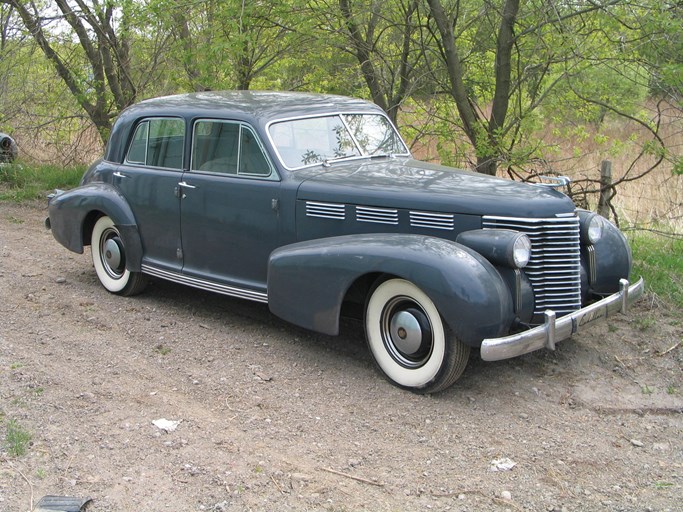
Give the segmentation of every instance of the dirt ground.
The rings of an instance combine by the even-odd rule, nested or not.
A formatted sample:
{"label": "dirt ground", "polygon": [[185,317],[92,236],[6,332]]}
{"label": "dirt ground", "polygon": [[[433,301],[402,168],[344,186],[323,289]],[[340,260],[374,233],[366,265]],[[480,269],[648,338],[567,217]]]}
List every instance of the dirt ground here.
{"label": "dirt ground", "polygon": [[[347,322],[340,337],[319,336],[278,320],[263,306],[155,280],[143,295],[129,299],[108,294],[97,281],[88,253],[77,256],[61,247],[43,226],[44,204],[0,205],[0,511],[27,511],[45,494],[93,498],[88,511],[401,511],[430,510],[477,511],[683,511],[683,316],[646,297],[629,316],[614,317],[559,345],[555,352],[540,352],[505,362],[483,363],[475,353],[462,379],[445,393],[422,397],[390,386],[374,369],[359,325]],[[33,435],[30,447],[24,456],[10,456],[5,432],[11,420]],[[180,422],[171,433],[152,424],[161,418]]]}

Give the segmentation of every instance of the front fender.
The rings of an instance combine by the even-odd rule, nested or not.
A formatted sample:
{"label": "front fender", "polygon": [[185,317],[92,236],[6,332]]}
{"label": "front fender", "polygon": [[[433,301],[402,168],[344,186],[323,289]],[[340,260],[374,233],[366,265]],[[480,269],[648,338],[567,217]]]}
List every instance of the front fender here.
{"label": "front fender", "polygon": [[626,238],[616,226],[610,222],[606,220],[602,238],[590,248],[586,246],[582,247],[582,258],[591,275],[589,292],[600,296],[612,294],[620,291],[620,279],[629,279],[632,266],[632,255],[630,247]]}
{"label": "front fender", "polygon": [[120,233],[127,251],[127,269],[133,271],[139,271],[142,254],[142,247],[134,215],[127,202],[116,188],[106,183],[90,183],[71,190],[59,193],[50,198],[48,206],[49,225],[55,239],[66,248],[77,253],[83,253],[83,247],[90,244],[88,220],[101,214],[109,216],[114,222]]}
{"label": "front fender", "polygon": [[270,257],[268,276],[268,293],[269,307],[274,314],[292,323],[326,334],[338,334],[340,311],[346,292],[357,279],[368,274],[379,273],[391,275],[411,281],[425,292],[435,304],[443,317],[461,341],[472,346],[478,346],[483,338],[499,336],[506,333],[514,318],[511,294],[500,275],[490,263],[474,251],[452,241],[427,236],[400,234],[367,234],[327,238],[297,243],[277,249]]}

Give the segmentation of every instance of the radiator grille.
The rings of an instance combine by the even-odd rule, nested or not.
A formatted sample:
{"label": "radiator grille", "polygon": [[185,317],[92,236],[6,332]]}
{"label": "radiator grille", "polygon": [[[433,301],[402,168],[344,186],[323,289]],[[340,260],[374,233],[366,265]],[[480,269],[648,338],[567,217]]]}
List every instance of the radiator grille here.
{"label": "radiator grille", "polygon": [[525,233],[530,238],[532,245],[532,253],[530,262],[523,270],[529,278],[535,294],[534,314],[542,314],[549,308],[559,314],[565,314],[581,308],[581,299],[579,220],[573,213],[555,218],[533,219],[483,216],[483,228],[510,229]]}

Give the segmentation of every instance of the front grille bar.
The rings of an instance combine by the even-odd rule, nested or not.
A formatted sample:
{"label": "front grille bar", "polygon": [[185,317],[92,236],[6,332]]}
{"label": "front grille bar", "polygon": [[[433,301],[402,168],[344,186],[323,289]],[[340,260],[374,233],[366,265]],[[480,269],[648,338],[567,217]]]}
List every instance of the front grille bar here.
{"label": "front grille bar", "polygon": [[581,309],[581,281],[579,220],[577,215],[565,215],[557,218],[517,218],[490,216],[483,216],[483,229],[510,229],[524,233],[528,236],[532,244],[532,252],[530,262],[523,270],[529,279],[535,295],[534,315],[544,315],[547,309],[560,313],[565,313]]}

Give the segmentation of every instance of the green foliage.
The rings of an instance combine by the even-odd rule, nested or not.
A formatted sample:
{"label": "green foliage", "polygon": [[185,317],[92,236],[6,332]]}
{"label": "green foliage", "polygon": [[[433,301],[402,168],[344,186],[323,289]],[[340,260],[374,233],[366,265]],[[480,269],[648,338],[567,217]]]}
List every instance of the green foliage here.
{"label": "green foliage", "polygon": [[645,232],[638,232],[629,238],[633,253],[634,264],[633,275],[642,275],[645,279],[648,290],[680,310],[683,310],[683,257],[683,240],[665,237]]}
{"label": "green foliage", "polygon": [[32,438],[32,435],[13,419],[9,419],[6,424],[6,433],[4,446],[10,456],[17,457],[25,455],[27,451]]}
{"label": "green foliage", "polygon": [[6,200],[18,202],[28,200],[43,198],[55,188],[69,189],[78,185],[85,169],[83,166],[64,167],[51,165],[32,166],[19,164],[7,164],[0,166],[0,200]]}

